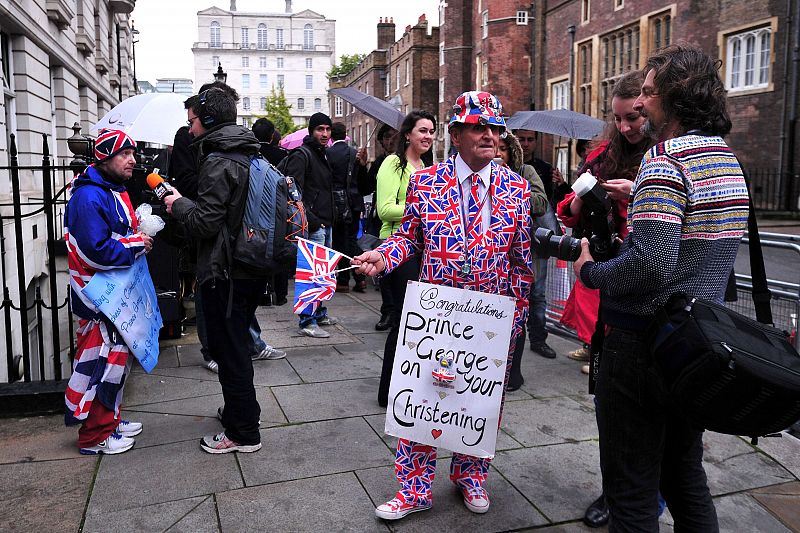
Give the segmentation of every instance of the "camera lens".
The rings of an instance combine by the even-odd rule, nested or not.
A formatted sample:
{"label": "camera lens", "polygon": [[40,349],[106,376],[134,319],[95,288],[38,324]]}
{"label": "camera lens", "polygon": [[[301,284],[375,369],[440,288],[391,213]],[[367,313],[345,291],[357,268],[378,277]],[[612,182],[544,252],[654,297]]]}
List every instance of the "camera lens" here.
{"label": "camera lens", "polygon": [[533,251],[539,258],[548,258],[552,256],[565,261],[575,261],[580,255],[581,249],[579,240],[567,235],[559,236],[555,236],[553,231],[546,228],[537,228],[534,233],[532,244]]}

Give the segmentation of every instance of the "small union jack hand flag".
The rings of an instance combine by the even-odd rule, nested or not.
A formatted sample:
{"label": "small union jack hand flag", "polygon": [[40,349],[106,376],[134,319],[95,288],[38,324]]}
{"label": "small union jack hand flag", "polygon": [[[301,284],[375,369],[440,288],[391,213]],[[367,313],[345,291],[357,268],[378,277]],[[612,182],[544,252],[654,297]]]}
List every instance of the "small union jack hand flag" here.
{"label": "small union jack hand flag", "polygon": [[336,282],[335,268],[339,260],[344,256],[338,252],[319,244],[303,239],[298,237],[298,249],[295,281],[294,314],[312,314],[319,307],[320,303],[331,299],[335,292]]}

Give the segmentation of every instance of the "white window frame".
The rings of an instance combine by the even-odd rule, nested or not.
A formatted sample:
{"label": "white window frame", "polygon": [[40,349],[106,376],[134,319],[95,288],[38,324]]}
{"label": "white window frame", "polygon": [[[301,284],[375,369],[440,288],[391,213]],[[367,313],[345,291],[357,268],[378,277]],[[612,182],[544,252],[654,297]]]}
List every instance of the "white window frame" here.
{"label": "white window frame", "polygon": [[277,77],[277,85],[279,89],[283,89],[285,85],[285,79],[284,74],[278,74]]}
{"label": "white window frame", "polygon": [[242,68],[249,68],[249,57],[247,56],[242,56],[241,60],[241,64]]}
{"label": "white window frame", "polygon": [[400,88],[400,67],[401,66],[397,65],[395,71],[396,80],[395,81],[396,85],[395,90],[399,90]]}
{"label": "white window frame", "polygon": [[242,74],[241,85],[242,89],[249,89],[250,87],[250,75],[245,73],[246,74]]}
{"label": "white window frame", "polygon": [[519,25],[528,25],[529,15],[528,11],[522,10],[518,10],[516,13],[516,24]]}
{"label": "white window frame", "polygon": [[[725,38],[726,56],[725,82],[727,90],[732,94],[748,91],[767,89],[771,86],[773,41],[774,32],[772,27],[768,25],[728,34]],[[746,46],[751,38],[753,45],[752,54],[748,54]],[[748,64],[748,55],[752,56],[752,64]],[[753,77],[748,82],[748,73]],[[763,48],[765,37],[767,48]]]}
{"label": "white window frame", "polygon": [[278,50],[282,50],[285,48],[284,41],[284,29],[282,28],[276,28],[276,47]]}
{"label": "white window frame", "polygon": [[249,28],[247,27],[241,27],[241,40],[240,47],[243,48],[249,48]]}
{"label": "white window frame", "polygon": [[276,67],[279,69],[283,69],[284,67],[284,58],[282,57],[277,57],[276,60]]}
{"label": "white window frame", "polygon": [[568,176],[569,174],[567,167],[568,165],[568,154],[569,146],[556,146],[555,149],[554,167],[560,170],[563,176]]}
{"label": "white window frame", "polygon": [[209,29],[209,46],[212,48],[221,48],[221,27],[219,21],[211,21]]}
{"label": "white window frame", "polygon": [[489,84],[488,83],[488,64],[487,60],[482,62],[481,77],[481,82],[483,87],[484,87]]}
{"label": "white window frame", "polygon": [[305,78],[305,86],[306,90],[313,90],[313,75],[306,75]]}
{"label": "white window frame", "polygon": [[481,14],[481,29],[482,39],[488,38],[488,27],[489,17],[488,10],[484,10]]}
{"label": "white window frame", "polygon": [[301,97],[297,99],[297,107],[298,111],[304,111],[305,109],[305,105],[304,98]]}
{"label": "white window frame", "polygon": [[259,87],[262,89],[267,89],[268,87],[268,78],[267,74],[263,73],[259,75]]}
{"label": "white window frame", "polygon": [[321,111],[322,107],[322,99],[320,98],[315,98],[314,101],[314,110],[318,112],[319,111]]}
{"label": "white window frame", "polygon": [[259,67],[262,68],[267,68],[267,57],[265,56],[260,56],[259,59]]}
{"label": "white window frame", "polygon": [[250,98],[248,97],[243,97],[242,100],[242,107],[244,111],[249,111],[250,109]]}
{"label": "white window frame", "polygon": [[444,78],[440,78],[439,81],[439,100],[438,100],[440,103],[444,102],[444,98],[445,82]]}
{"label": "white window frame", "polygon": [[591,12],[591,0],[581,0],[581,24],[587,24],[590,22]]}
{"label": "white window frame", "polygon": [[220,63],[220,56],[213,55],[211,59],[212,59],[212,68],[215,69],[217,68]]}
{"label": "white window frame", "polygon": [[303,50],[314,50],[314,30],[312,24],[305,24],[303,30]]}
{"label": "white window frame", "polygon": [[266,24],[260,23],[257,29],[257,49],[268,49],[268,32]]}
{"label": "white window frame", "polygon": [[306,69],[313,69],[313,59],[311,58],[305,58],[305,65]]}
{"label": "white window frame", "polygon": [[445,54],[444,55],[445,48],[445,44],[446,43],[442,42],[439,45],[439,64],[440,66],[445,64],[445,58],[444,60]]}
{"label": "white window frame", "polygon": [[410,82],[410,59],[406,58],[408,59],[405,59],[405,81],[404,86],[408,86]]}
{"label": "white window frame", "polygon": [[569,80],[561,80],[552,83],[550,93],[550,104],[549,108],[552,110],[559,109],[570,109],[570,101]]}
{"label": "white window frame", "polygon": [[334,102],[334,115],[340,118],[343,114],[343,101],[340,97],[336,96],[335,95]]}
{"label": "white window frame", "polygon": [[260,101],[259,110],[266,110],[267,100],[267,98],[265,97],[260,97]]}

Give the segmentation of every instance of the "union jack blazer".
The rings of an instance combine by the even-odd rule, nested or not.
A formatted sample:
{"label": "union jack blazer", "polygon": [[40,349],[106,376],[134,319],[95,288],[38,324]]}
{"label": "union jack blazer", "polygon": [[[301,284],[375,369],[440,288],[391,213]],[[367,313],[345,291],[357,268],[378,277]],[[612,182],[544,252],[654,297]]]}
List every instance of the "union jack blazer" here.
{"label": "union jack blazer", "polygon": [[[528,181],[507,168],[491,162],[491,183],[486,202],[490,202],[491,220],[489,229],[483,232],[478,246],[468,255],[461,217],[461,191],[455,171],[455,155],[446,161],[415,172],[410,179],[403,219],[398,230],[377,249],[384,257],[387,274],[414,254],[423,253],[420,281],[516,297],[517,304],[514,319],[513,338],[520,334],[527,314],[528,296],[533,280],[531,245],[530,193]],[[469,261],[469,268],[464,268],[465,261]]]}

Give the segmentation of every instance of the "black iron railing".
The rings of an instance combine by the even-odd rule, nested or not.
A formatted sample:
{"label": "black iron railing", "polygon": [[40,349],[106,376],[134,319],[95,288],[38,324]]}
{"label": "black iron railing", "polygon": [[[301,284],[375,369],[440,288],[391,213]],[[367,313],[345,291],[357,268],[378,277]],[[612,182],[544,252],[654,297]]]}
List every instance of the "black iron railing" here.
{"label": "black iron railing", "polygon": [[800,211],[800,206],[797,199],[800,195],[800,176],[787,173],[781,174],[777,169],[761,168],[748,168],[748,175],[750,190],[755,209],[761,211],[777,211],[796,212]]}

